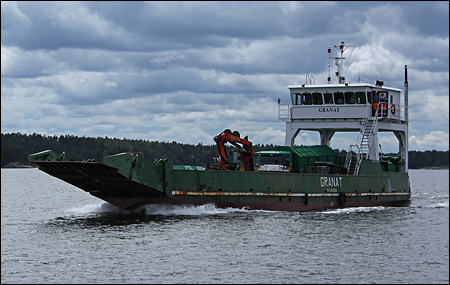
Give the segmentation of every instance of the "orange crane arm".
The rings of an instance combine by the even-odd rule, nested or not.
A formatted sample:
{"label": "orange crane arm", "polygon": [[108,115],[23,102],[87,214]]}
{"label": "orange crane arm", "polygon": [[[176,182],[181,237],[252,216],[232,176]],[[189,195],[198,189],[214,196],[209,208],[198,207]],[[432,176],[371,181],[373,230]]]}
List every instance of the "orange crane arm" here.
{"label": "orange crane arm", "polygon": [[[217,143],[219,159],[219,169],[226,170],[229,163],[226,152],[225,144],[228,142],[235,146],[239,149],[240,154],[238,159],[242,161],[244,166],[244,171],[253,171],[253,158],[254,150],[251,142],[247,140],[247,137],[243,139],[239,137],[238,131],[232,134],[230,130],[226,129],[225,131],[218,135],[214,137],[214,141]],[[238,145],[241,144],[242,146]]]}

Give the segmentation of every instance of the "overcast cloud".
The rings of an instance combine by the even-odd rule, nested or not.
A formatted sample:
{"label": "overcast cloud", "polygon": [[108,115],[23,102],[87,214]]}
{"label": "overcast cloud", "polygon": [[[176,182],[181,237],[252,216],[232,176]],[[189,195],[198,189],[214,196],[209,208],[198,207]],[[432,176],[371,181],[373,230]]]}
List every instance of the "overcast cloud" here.
{"label": "overcast cloud", "polygon": [[[225,129],[237,130],[255,143],[284,145],[285,123],[278,119],[277,99],[289,104],[289,91],[286,86],[293,83],[304,83],[306,74],[314,75],[316,83],[326,83],[329,46],[343,42],[356,45],[344,70],[347,81],[373,83],[378,77],[388,86],[403,89],[404,66],[408,64],[410,117],[409,134],[410,150],[449,150],[449,2],[371,2],[113,2],[7,2],[1,1],[1,133],[19,132],[24,134],[69,135],[92,137],[111,137],[197,144],[213,144],[213,137]],[[355,136],[336,134],[332,141],[332,148],[346,149],[357,141]],[[380,138],[383,152],[397,151],[398,145],[395,135],[388,133]],[[303,132],[296,138],[296,144],[319,144],[318,133]]]}

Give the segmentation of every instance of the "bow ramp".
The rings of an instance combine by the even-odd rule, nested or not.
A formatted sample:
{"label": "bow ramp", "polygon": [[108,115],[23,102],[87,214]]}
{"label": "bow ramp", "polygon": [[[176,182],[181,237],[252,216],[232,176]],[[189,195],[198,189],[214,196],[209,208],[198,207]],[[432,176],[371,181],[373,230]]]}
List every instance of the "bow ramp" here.
{"label": "bow ramp", "polygon": [[96,162],[92,160],[79,161],[75,161],[64,153],[58,157],[54,151],[48,150],[42,152],[30,155],[29,160],[39,166],[39,169],[70,184],[80,188],[94,196],[108,201],[109,198],[158,198],[166,196],[165,189],[165,179],[166,167],[174,167],[164,160],[157,160],[152,163],[133,153],[122,153],[110,156],[104,157],[101,163]]}

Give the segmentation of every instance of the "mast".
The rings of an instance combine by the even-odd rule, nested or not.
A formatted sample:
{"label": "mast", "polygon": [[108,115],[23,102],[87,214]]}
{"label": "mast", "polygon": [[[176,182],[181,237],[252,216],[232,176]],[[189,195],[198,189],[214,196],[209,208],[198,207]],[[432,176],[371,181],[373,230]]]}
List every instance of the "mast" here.
{"label": "mast", "polygon": [[407,123],[408,124],[409,124],[408,111],[408,87],[407,70],[407,65],[405,65],[405,73],[404,90],[404,96],[405,114],[405,119]]}
{"label": "mast", "polygon": [[405,167],[404,171],[408,173],[409,163],[409,150],[408,141],[409,137],[408,130],[409,126],[408,101],[408,86],[407,69],[407,65],[405,65],[405,72],[404,93],[404,105],[406,126],[406,130],[404,136],[404,140],[403,145],[404,149],[402,154],[402,150],[402,149],[399,150],[402,155],[403,155],[405,162]]}
{"label": "mast", "polygon": [[[344,42],[340,42],[342,43],[339,45],[330,46],[328,49],[329,57],[329,59],[334,59],[337,70],[335,74],[336,78],[336,82],[334,83],[344,84],[345,82],[345,77],[341,75],[343,75],[343,65],[342,67],[344,57],[343,56],[344,52],[346,51],[348,47],[352,46],[356,46],[354,45],[347,45],[346,46]],[[340,56],[334,57],[331,56],[331,50],[332,46],[336,48],[340,54]],[[327,79],[328,83],[329,83],[331,79],[330,75]]]}

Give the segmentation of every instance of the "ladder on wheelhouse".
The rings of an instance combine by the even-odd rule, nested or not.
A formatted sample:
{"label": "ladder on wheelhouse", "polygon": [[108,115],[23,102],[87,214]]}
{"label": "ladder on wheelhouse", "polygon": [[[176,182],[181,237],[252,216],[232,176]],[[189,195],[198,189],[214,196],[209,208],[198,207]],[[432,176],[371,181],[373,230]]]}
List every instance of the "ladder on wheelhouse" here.
{"label": "ladder on wheelhouse", "polygon": [[367,116],[363,119],[359,133],[356,145],[350,146],[350,150],[348,151],[345,164],[345,168],[350,172],[353,158],[353,151],[352,147],[356,146],[357,150],[356,154],[355,165],[353,175],[358,175],[360,169],[361,163],[363,159],[368,159],[373,139],[376,138],[375,132],[378,120],[378,108],[374,117]]}

